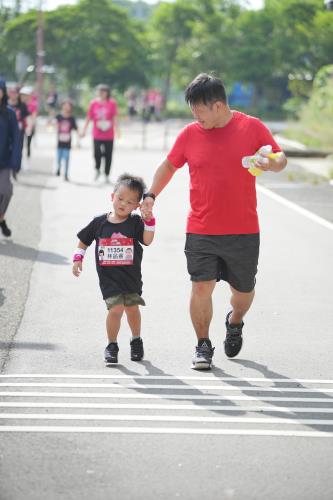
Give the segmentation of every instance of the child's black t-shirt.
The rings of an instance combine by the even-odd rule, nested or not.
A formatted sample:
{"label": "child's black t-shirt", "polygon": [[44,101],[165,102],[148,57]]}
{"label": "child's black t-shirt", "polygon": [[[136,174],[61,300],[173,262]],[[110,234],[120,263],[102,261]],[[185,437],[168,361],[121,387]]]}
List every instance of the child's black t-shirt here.
{"label": "child's black t-shirt", "polygon": [[96,267],[99,278],[99,282],[102,294],[104,299],[120,294],[131,293],[135,293],[142,294],[142,288],[141,265],[143,250],[142,246],[143,240],[144,222],[138,214],[132,213],[123,223],[112,223],[108,221],[108,214],[104,214],[95,218],[84,228],[77,234],[78,238],[86,245],[90,246],[93,241],[96,241],[95,253]]}
{"label": "child's black t-shirt", "polygon": [[77,130],[77,126],[75,118],[71,116],[66,118],[62,114],[58,114],[56,117],[58,128],[58,147],[61,148],[71,149],[71,134],[72,130]]}

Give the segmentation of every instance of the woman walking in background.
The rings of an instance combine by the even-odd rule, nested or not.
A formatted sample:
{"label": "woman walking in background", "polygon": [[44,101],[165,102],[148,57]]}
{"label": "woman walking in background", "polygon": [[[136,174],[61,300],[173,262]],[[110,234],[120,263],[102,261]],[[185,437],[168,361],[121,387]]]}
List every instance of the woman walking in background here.
{"label": "woman walking in background", "polygon": [[97,86],[98,97],[90,103],[86,119],[81,136],[83,137],[86,133],[90,121],[93,121],[93,133],[94,149],[95,167],[96,171],[95,180],[99,179],[102,156],[104,157],[105,181],[109,184],[109,177],[111,168],[113,147],[116,123],[116,117],[118,112],[116,101],[110,97],[111,94],[109,85],[101,84]]}
{"label": "woman walking in background", "polygon": [[5,215],[12,197],[13,191],[13,186],[11,180],[11,173],[15,174],[20,168],[22,148],[21,147],[21,134],[19,130],[15,111],[8,106],[8,96],[5,81],[0,79],[0,226],[2,234],[7,237],[11,237],[11,231],[6,224]]}

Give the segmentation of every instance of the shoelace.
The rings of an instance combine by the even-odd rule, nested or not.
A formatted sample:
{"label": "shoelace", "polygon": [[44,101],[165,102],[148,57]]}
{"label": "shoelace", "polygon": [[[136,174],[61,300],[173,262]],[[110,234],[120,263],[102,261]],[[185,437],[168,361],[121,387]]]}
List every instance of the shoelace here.
{"label": "shoelace", "polygon": [[213,353],[215,348],[211,348],[207,345],[202,345],[200,346],[196,346],[196,353],[205,356],[211,356]]}

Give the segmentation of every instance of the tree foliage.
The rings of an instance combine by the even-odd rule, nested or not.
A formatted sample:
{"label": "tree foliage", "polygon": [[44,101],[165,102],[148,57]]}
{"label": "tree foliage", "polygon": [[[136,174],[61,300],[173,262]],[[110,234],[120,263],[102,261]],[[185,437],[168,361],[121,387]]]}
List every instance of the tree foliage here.
{"label": "tree foliage", "polygon": [[[46,64],[53,65],[66,74],[69,83],[77,83],[83,80],[94,86],[99,81],[109,82],[122,89],[130,85],[153,85],[156,80],[163,83],[165,97],[169,94],[170,87],[182,88],[199,72],[214,71],[228,84],[238,81],[254,85],[256,97],[268,107],[279,108],[289,95],[302,99],[307,97],[311,90],[313,77],[321,66],[332,63],[333,45],[333,12],[326,11],[322,0],[266,0],[263,8],[255,11],[241,7],[238,0],[176,0],[172,2],[162,2],[152,9],[149,21],[142,22],[130,16],[130,12],[137,12],[136,8],[128,9],[127,0],[80,0],[75,6],[64,6],[45,14],[45,36]],[[35,58],[35,35],[37,24],[36,10],[11,18],[0,17],[0,54],[1,58],[0,73],[13,71],[13,59],[19,51],[29,55],[32,62]],[[127,5],[127,9],[121,8],[118,4]]]}

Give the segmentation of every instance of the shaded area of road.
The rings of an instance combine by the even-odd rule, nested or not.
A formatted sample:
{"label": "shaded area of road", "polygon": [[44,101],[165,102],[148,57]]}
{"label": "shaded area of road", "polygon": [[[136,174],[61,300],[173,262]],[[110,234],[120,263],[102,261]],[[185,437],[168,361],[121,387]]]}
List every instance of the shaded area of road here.
{"label": "shaded area of road", "polygon": [[36,260],[57,264],[64,264],[64,258],[50,252],[38,253],[38,245],[40,238],[40,224],[42,216],[40,202],[40,196],[51,174],[52,162],[51,158],[42,158],[34,157],[32,161],[32,168],[19,174],[18,179],[14,186],[14,195],[7,214],[8,225],[12,230],[12,237],[8,239],[0,238],[0,264],[1,274],[0,297],[0,330],[1,334],[0,353],[0,370],[4,365],[9,347],[20,324],[29,290],[30,277],[33,265]]}

